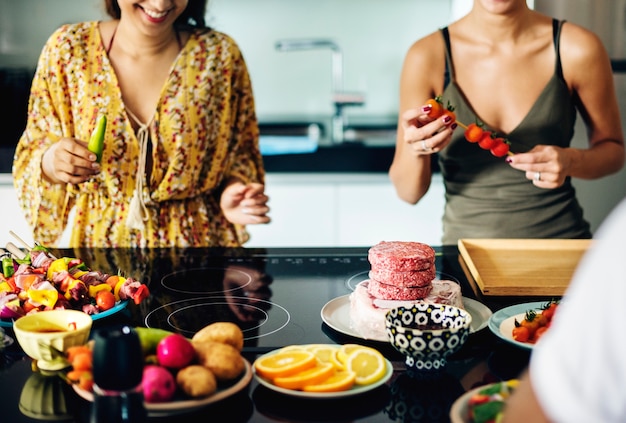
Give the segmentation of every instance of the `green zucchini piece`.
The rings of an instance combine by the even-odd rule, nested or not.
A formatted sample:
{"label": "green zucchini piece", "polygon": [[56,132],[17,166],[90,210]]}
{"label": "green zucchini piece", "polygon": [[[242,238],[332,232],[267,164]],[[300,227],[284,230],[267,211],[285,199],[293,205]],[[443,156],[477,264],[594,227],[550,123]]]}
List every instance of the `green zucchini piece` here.
{"label": "green zucchini piece", "polygon": [[104,145],[104,137],[106,128],[107,120],[105,115],[100,115],[96,123],[96,126],[92,133],[91,137],[88,143],[88,149],[92,152],[97,155],[97,162],[100,163],[102,158],[102,154]]}

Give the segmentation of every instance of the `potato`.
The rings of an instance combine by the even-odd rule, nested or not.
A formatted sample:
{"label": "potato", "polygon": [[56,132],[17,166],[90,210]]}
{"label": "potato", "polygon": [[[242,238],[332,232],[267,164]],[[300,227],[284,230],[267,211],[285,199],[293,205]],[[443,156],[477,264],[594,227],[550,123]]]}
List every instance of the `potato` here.
{"label": "potato", "polygon": [[202,342],[213,341],[228,344],[240,351],[242,350],[244,341],[243,333],[239,327],[235,324],[230,322],[217,322],[206,326],[199,331],[192,337],[192,341],[198,341]]}
{"label": "potato", "polygon": [[192,341],[200,363],[207,368],[214,374],[218,381],[225,381],[234,379],[242,373],[245,368],[244,360],[239,351],[231,345],[223,343],[211,341]]}
{"label": "potato", "polygon": [[188,395],[195,398],[200,397],[204,397],[212,395],[217,390],[217,381],[214,374],[207,368],[201,365],[194,364],[196,365],[190,365],[178,371],[176,378],[177,386]]}

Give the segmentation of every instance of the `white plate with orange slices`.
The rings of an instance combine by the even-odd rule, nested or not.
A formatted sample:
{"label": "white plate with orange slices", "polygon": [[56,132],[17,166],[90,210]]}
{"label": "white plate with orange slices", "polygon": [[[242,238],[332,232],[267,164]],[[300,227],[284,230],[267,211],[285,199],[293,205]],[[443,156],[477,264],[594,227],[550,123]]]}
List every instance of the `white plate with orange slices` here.
{"label": "white plate with orange slices", "polygon": [[307,344],[303,345],[291,345],[272,351],[257,358],[253,365],[253,374],[258,383],[274,391],[293,396],[312,398],[334,398],[356,395],[373,390],[387,382],[393,374],[392,364],[376,349],[358,344]]}

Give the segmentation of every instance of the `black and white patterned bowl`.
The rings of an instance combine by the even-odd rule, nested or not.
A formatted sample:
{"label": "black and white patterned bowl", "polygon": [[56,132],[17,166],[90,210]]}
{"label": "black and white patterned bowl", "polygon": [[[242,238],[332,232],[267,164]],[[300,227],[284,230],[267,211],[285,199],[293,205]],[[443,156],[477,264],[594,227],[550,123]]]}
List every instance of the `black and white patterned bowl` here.
{"label": "black and white patterned bowl", "polygon": [[470,326],[472,319],[470,313],[460,308],[448,305],[421,303],[417,303],[410,307],[398,307],[387,312],[385,324],[388,338],[393,347],[406,357],[405,363],[408,369],[421,372],[426,371],[439,371],[445,367],[447,357],[459,350],[466,341],[470,333]]}

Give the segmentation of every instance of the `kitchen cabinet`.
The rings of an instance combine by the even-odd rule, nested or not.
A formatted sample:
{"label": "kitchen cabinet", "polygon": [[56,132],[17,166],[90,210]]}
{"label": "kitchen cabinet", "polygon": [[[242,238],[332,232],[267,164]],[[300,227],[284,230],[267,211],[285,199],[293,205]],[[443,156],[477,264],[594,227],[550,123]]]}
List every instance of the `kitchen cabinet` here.
{"label": "kitchen cabinet", "polygon": [[443,184],[440,174],[435,174],[429,193],[416,205],[410,205],[399,199],[386,173],[344,174],[268,174],[266,180],[266,191],[270,198],[270,215],[273,221],[266,225],[252,225],[248,227],[251,237],[247,247],[350,246],[369,246],[382,241],[400,240],[424,242],[436,246],[441,242],[441,218],[443,214],[444,200]]}
{"label": "kitchen cabinet", "polygon": [[0,175],[0,198],[2,198],[2,209],[0,223],[0,247],[4,247],[7,242],[12,242],[20,247],[9,233],[10,230],[14,232],[30,245],[34,245],[31,231],[24,217],[21,209],[18,204],[17,197],[12,182],[11,175]]}

